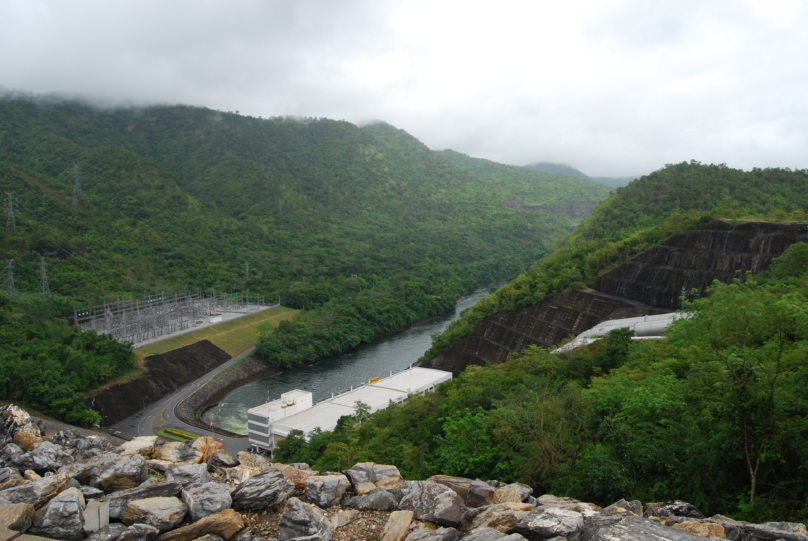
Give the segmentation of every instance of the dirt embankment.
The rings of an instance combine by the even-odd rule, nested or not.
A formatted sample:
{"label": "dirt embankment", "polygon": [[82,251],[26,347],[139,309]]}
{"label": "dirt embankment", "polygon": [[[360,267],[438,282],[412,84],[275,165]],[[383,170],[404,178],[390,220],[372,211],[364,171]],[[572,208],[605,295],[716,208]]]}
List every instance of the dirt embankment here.
{"label": "dirt embankment", "polygon": [[146,357],[144,364],[146,373],[129,381],[111,386],[94,395],[87,397],[87,405],[100,413],[103,419],[103,426],[109,426],[126,418],[184,385],[204,375],[229,360],[231,356],[207,340],[196,343],[161,354]]}
{"label": "dirt embankment", "polygon": [[188,424],[216,432],[229,437],[243,437],[243,435],[237,434],[224,430],[209,426],[199,419],[206,409],[214,406],[231,391],[251,381],[267,375],[280,372],[279,369],[269,366],[255,356],[250,356],[229,369],[218,377],[208,382],[178,404],[175,411],[177,416],[183,421]]}

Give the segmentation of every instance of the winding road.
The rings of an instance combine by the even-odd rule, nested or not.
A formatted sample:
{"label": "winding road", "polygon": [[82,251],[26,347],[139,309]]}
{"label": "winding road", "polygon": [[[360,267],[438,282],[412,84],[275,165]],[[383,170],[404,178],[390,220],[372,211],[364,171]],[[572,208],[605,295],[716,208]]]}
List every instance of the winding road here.
{"label": "winding road", "polygon": [[163,428],[177,428],[201,435],[210,436],[224,444],[224,449],[234,456],[239,451],[246,451],[250,446],[248,438],[236,438],[224,436],[205,429],[187,424],[177,417],[175,410],[176,406],[184,399],[196,391],[219,373],[252,354],[256,350],[253,346],[235,356],[212,371],[192,382],[186,384],[170,394],[147,406],[134,415],[115,424],[107,429],[114,435],[121,435],[133,438],[139,436],[153,436],[156,430]]}

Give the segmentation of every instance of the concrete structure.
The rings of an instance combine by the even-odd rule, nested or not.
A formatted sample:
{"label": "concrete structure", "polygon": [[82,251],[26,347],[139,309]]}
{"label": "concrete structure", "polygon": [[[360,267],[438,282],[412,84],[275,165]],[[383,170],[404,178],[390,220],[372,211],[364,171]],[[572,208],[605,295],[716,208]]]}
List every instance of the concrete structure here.
{"label": "concrete structure", "polygon": [[665,314],[611,320],[605,321],[590,329],[580,334],[572,341],[555,350],[554,353],[571,350],[581,346],[589,344],[601,338],[610,331],[619,328],[629,328],[635,331],[634,339],[664,338],[663,333],[672,322],[678,319],[690,317],[689,313],[678,312]]}
{"label": "concrete structure", "polygon": [[452,379],[452,373],[420,367],[414,367],[385,378],[373,378],[369,382],[342,394],[337,395],[313,405],[311,392],[296,390],[282,394],[281,398],[248,410],[248,426],[250,443],[263,450],[272,451],[277,443],[286,437],[293,430],[301,430],[306,438],[317,428],[325,431],[334,430],[340,417],[353,415],[356,411],[355,404],[360,401],[368,406],[371,413],[382,409],[393,403],[405,401],[409,395],[431,391],[438,384]]}

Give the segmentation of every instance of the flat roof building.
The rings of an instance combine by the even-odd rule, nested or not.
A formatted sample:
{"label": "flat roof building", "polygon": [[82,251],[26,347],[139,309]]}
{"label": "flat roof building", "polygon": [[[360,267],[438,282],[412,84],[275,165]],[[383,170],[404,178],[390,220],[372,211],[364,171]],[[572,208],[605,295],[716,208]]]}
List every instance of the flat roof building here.
{"label": "flat roof building", "polygon": [[372,413],[388,406],[406,400],[409,395],[422,393],[433,390],[436,385],[453,378],[450,372],[420,367],[414,367],[382,379],[373,377],[368,383],[342,394],[331,397],[314,405],[311,392],[295,390],[282,394],[281,398],[248,410],[248,426],[250,443],[261,449],[270,451],[293,430],[301,430],[306,438],[317,428],[323,431],[334,430],[340,417],[356,413],[355,403],[360,401],[368,406]]}

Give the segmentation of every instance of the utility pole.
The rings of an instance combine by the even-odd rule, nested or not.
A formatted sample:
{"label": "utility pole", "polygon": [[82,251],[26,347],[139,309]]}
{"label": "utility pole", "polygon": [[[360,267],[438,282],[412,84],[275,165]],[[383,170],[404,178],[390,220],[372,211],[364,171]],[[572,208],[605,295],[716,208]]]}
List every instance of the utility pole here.
{"label": "utility pole", "polygon": [[42,297],[49,297],[50,293],[49,288],[45,262],[45,258],[41,256],[40,259],[40,293]]}
{"label": "utility pole", "polygon": [[17,199],[14,197],[12,192],[6,192],[7,219],[6,228],[7,231],[14,232],[16,227],[16,224],[14,212],[14,202]]}
{"label": "utility pole", "polygon": [[278,216],[280,219],[283,215],[283,201],[284,200],[280,199],[278,201]]}
{"label": "utility pole", "polygon": [[245,280],[249,280],[250,279],[249,264],[248,262],[245,262]]}
{"label": "utility pole", "polygon": [[13,260],[8,260],[7,265],[7,293],[8,297],[15,297],[16,293],[14,285],[12,264]]}
{"label": "utility pole", "polygon": [[81,194],[80,177],[80,171],[78,165],[74,163],[74,174],[73,197],[73,207],[77,209],[78,203],[78,199]]}

